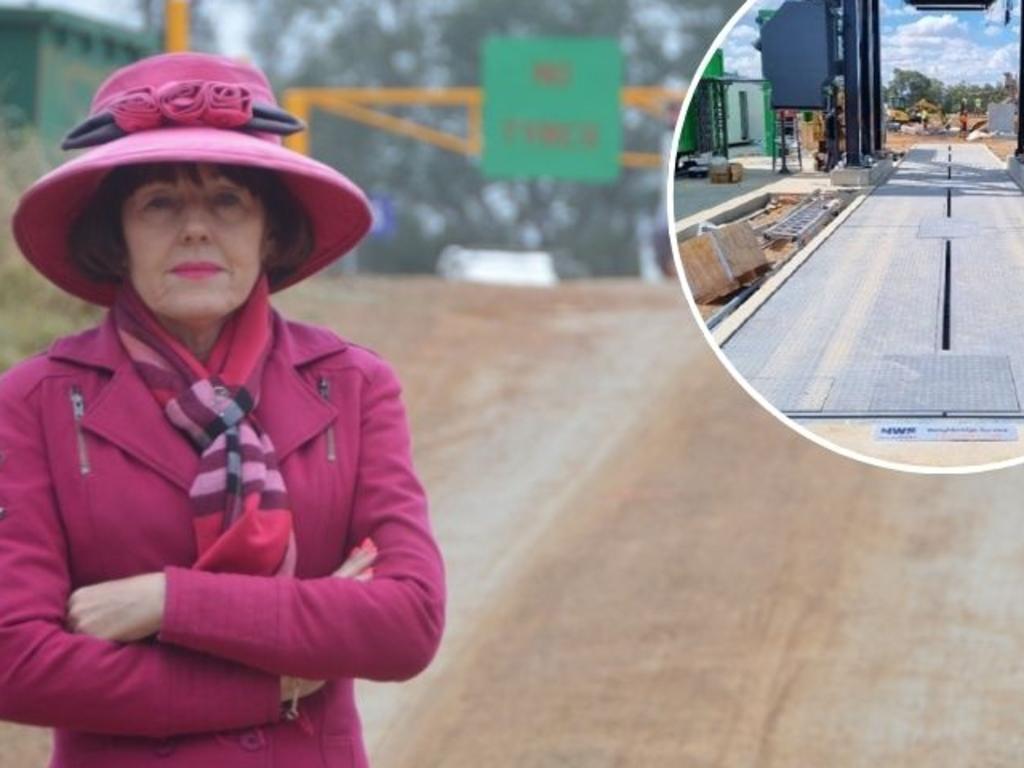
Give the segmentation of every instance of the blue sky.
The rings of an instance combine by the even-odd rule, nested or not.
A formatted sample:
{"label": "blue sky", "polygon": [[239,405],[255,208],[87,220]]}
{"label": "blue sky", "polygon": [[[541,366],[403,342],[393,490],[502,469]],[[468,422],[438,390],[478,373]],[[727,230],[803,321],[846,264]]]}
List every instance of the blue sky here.
{"label": "blue sky", "polygon": [[[884,82],[888,82],[894,68],[917,70],[950,84],[965,82],[978,84],[1003,82],[1003,72],[1016,72],[1018,65],[1020,6],[1013,8],[1011,25],[1003,26],[1004,0],[997,0],[988,14],[977,12],[919,12],[897,0],[882,0],[882,37],[881,58]],[[758,35],[754,20],[759,9],[779,7],[781,0],[757,0],[754,4],[743,11],[723,46],[726,71],[749,77],[761,77],[760,54],[751,45]]]}

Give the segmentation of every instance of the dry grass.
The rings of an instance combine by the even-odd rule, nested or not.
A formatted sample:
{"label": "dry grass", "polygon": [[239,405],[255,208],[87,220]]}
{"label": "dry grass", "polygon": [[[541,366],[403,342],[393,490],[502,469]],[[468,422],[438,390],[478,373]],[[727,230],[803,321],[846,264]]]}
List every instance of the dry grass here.
{"label": "dry grass", "polygon": [[29,184],[50,169],[38,142],[32,135],[11,135],[0,126],[0,216],[4,222],[0,235],[0,370],[4,370],[22,358],[45,349],[53,339],[95,323],[100,315],[100,310],[65,294],[45,280],[22,258],[14,241],[10,224],[20,194]]}

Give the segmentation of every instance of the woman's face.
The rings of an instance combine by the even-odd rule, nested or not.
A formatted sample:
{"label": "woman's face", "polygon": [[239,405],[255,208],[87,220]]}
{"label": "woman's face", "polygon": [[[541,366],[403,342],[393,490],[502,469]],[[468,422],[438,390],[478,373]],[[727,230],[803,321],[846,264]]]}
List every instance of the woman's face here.
{"label": "woman's face", "polygon": [[261,272],[265,247],[265,210],[259,198],[246,188],[220,174],[211,165],[200,165],[198,182],[181,172],[171,181],[155,180],[141,186],[125,200],[121,211],[125,244],[127,249],[129,277],[135,289],[146,304],[167,327],[193,333],[217,326],[246,300]]}

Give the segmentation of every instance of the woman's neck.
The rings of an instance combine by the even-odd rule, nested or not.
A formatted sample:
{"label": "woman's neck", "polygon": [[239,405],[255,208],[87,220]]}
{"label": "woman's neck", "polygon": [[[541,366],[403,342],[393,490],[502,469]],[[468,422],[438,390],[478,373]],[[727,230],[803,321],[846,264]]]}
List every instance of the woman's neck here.
{"label": "woman's neck", "polygon": [[227,318],[222,318],[212,323],[198,324],[187,324],[161,317],[158,317],[159,323],[191,352],[196,359],[205,364]]}

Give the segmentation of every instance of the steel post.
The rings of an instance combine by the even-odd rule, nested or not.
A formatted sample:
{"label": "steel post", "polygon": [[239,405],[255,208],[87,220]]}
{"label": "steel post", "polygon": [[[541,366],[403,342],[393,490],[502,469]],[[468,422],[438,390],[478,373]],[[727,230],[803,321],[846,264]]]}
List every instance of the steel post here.
{"label": "steel post", "polygon": [[881,45],[880,26],[880,0],[868,0],[871,6],[872,22],[872,35],[873,99],[875,119],[874,134],[875,141],[871,151],[876,154],[884,150],[886,131],[886,118],[883,101],[883,92],[881,74],[881,58],[880,49]]}
{"label": "steel post", "polygon": [[1015,154],[1018,159],[1024,158],[1024,120],[1021,119],[1024,112],[1024,83],[1022,83],[1022,77],[1024,77],[1024,23],[1021,27],[1019,53],[1017,113],[1017,144]]}
{"label": "steel post", "polygon": [[862,138],[860,122],[859,35],[859,25],[858,0],[843,0],[843,66],[845,101],[845,114],[846,122],[845,129],[846,163],[847,167],[859,167],[862,160],[861,156]]}

